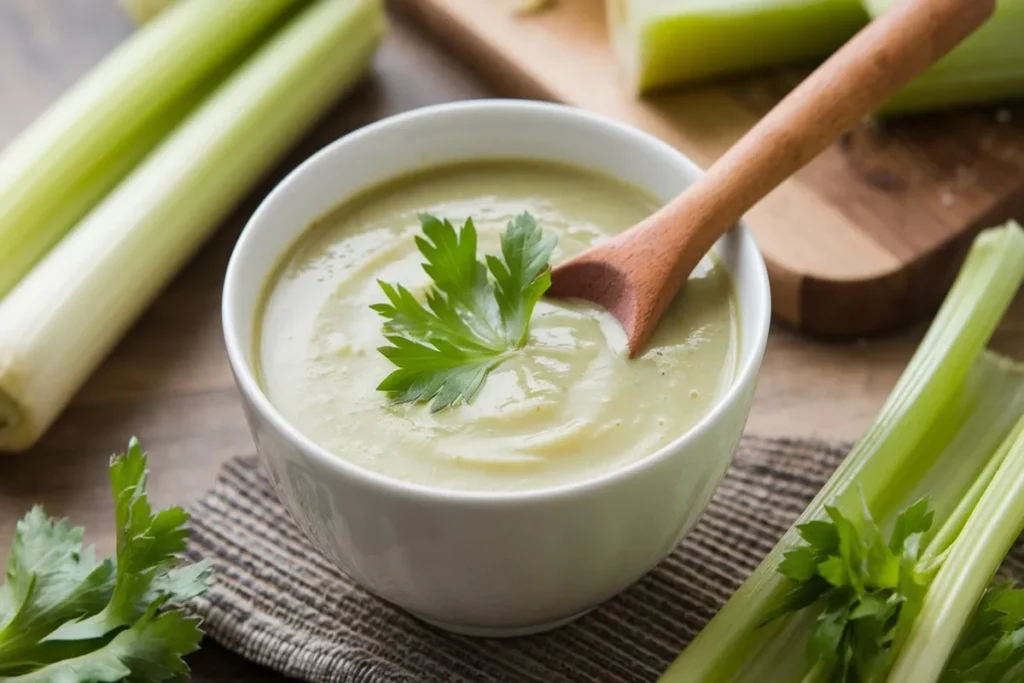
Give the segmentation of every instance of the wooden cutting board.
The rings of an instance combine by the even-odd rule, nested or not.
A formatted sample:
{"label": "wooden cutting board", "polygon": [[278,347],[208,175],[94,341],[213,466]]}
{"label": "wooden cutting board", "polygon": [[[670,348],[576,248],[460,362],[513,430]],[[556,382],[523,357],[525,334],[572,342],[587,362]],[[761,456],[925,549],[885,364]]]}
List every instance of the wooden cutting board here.
{"label": "wooden cutting board", "polygon": [[[863,124],[750,211],[748,219],[768,263],[776,315],[805,332],[824,335],[862,335],[884,330],[931,312],[944,295],[972,237],[979,229],[1024,214],[1024,107],[1014,106],[929,115],[884,124]],[[789,70],[686,89],[640,100],[623,86],[607,41],[602,0],[555,0],[549,9],[523,17],[514,12],[519,0],[392,0],[392,8],[419,24],[484,75],[505,95],[550,100],[579,106],[630,122],[664,139],[706,168],[803,76],[799,71]]]}

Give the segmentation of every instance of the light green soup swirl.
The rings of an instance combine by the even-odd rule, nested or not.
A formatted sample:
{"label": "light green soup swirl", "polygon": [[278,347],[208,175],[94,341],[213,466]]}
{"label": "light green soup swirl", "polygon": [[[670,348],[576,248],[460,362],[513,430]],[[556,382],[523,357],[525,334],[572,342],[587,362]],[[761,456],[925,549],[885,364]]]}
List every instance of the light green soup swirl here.
{"label": "light green soup swirl", "polygon": [[376,350],[383,342],[380,317],[368,307],[383,300],[378,278],[422,293],[428,284],[413,237],[420,231],[418,215],[424,211],[459,223],[471,215],[479,232],[480,253],[498,253],[499,236],[511,218],[528,210],[542,229],[559,235],[554,264],[635,223],[656,208],[650,197],[614,181],[562,166],[516,162],[493,162],[435,169],[382,186],[340,206],[310,228],[291,251],[269,284],[257,330],[256,355],[260,381],[271,402],[296,428],[340,458],[389,477],[436,488],[481,491],[517,491],[541,489],[590,479],[644,458],[679,437],[703,417],[734,378],[737,352],[737,314],[730,278],[724,268],[705,258],[669,311],[646,352],[635,360],[627,359],[623,331],[608,314],[592,305],[549,300],[539,302],[532,322],[529,345],[492,373],[474,402],[432,415],[426,405],[393,405],[374,387],[394,369]]}

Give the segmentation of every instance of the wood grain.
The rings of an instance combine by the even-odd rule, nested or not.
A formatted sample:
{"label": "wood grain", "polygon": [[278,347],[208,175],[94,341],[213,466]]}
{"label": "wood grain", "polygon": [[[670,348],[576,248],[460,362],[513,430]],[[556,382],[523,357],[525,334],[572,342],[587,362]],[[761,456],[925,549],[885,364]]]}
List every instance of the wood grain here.
{"label": "wood grain", "polygon": [[[1024,107],[1007,108],[999,118],[991,108],[911,118],[883,127],[862,125],[763,200],[746,216],[768,263],[776,315],[801,330],[822,335],[857,335],[882,331],[928,315],[941,298],[974,232],[1024,212]],[[783,70],[636,99],[624,89],[608,44],[602,0],[559,0],[549,10],[522,18],[513,11],[518,0],[392,0],[392,6],[437,37],[439,42],[469,63],[503,94],[559,101],[583,107],[633,123],[682,150],[706,168],[746,132],[805,74],[799,70]]]}
{"label": "wood grain", "polygon": [[932,0],[926,3],[906,3],[868,25],[789,93],[707,169],[706,174],[650,216],[627,231],[555,267],[551,287],[552,295],[593,301],[611,312],[625,329],[631,358],[643,351],[672,300],[713,245],[753,207],[946,54],[981,25],[995,11],[995,0]]}
{"label": "wood grain", "polygon": [[[137,434],[152,456],[151,494],[158,505],[192,501],[212,484],[221,462],[235,454],[252,453],[252,443],[241,412],[221,342],[219,300],[224,270],[237,233],[258,201],[284,172],[323,144],[362,124],[392,113],[435,102],[490,96],[491,92],[417,33],[396,22],[367,83],[329,115],[326,121],[249,198],[150,309],[90,381],[44,440],[28,454],[0,459],[0,561],[4,561],[17,519],[35,502],[88,528],[88,538],[106,553],[113,547],[112,511],[105,476],[108,456]],[[878,408],[920,338],[920,328],[869,341],[830,344],[806,340],[781,327],[773,329],[748,432],[771,436],[787,435],[847,439],[855,437]],[[0,146],[4,145],[82,73],[111,49],[131,29],[112,0],[1,0],[0,13]],[[190,661],[200,683],[270,682],[284,679],[252,665],[210,643]],[[1019,300],[994,340],[995,347],[1024,357],[1024,300]]]}

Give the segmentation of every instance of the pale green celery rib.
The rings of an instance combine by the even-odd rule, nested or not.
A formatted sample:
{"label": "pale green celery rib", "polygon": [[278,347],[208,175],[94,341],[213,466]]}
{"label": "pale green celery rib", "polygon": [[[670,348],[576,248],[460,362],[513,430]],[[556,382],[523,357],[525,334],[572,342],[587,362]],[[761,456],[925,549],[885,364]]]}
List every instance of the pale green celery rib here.
{"label": "pale green celery rib", "polygon": [[[901,510],[923,497],[927,496],[935,512],[934,530],[924,539],[922,556],[914,569],[922,581],[930,582],[946,557],[951,544],[958,538],[978,502],[997,474],[1005,455],[1004,440],[1011,434],[1024,411],[1024,365],[985,351],[975,363],[958,397],[947,406],[926,438],[917,447],[918,456],[912,458],[924,464],[930,451],[940,450],[935,435],[944,436],[949,422],[960,426],[938,457],[915,487],[911,489],[892,510]],[[894,653],[901,650],[916,622],[919,605],[912,604],[902,612],[892,645]]]}
{"label": "pale green celery rib", "polygon": [[867,15],[859,0],[669,0],[607,0],[607,14],[612,41],[620,66],[639,93],[671,85],[693,82],[727,74],[785,64],[798,63],[825,57],[841,45],[867,22]]}
{"label": "pale green celery rib", "polygon": [[814,630],[816,615],[797,615],[798,618],[787,619],[761,627],[766,631],[764,647],[758,650],[756,657],[746,657],[743,668],[730,678],[730,683],[812,683],[820,673],[810,667],[806,646]]}
{"label": "pale green celery rib", "polygon": [[[992,104],[1024,96],[1024,53],[1018,52],[1011,64],[987,64],[965,65],[955,70],[928,73],[908,86],[878,111],[881,116],[919,113],[931,110],[971,105]],[[1024,32],[1024,21],[1020,26]]]}
{"label": "pale green celery rib", "polygon": [[975,362],[961,391],[947,405],[925,437],[918,445],[912,463],[915,469],[928,468],[914,486],[909,488],[897,479],[893,497],[880,507],[899,511],[926,496],[935,514],[933,532],[926,541],[920,564],[924,566],[936,561],[956,537],[1000,463],[992,457],[1024,411],[1024,365],[986,351]]}
{"label": "pale green celery rib", "polygon": [[[880,110],[881,115],[911,114],[933,109],[996,102],[1024,95],[1024,42],[1020,39],[1024,30],[1024,0],[1000,0],[994,17],[949,54],[903,89]],[[865,8],[875,18],[889,9],[894,0],[864,0]]]}
{"label": "pale green celery rib", "polygon": [[880,117],[891,117],[921,113],[933,110],[948,109],[970,105],[995,104],[1024,96],[1024,73],[1015,74],[1012,78],[995,82],[987,82],[975,79],[971,74],[967,73],[954,83],[922,83],[900,94],[877,112]]}
{"label": "pale green celery rib", "polygon": [[[936,530],[927,542],[919,563],[919,571],[930,575],[945,558],[947,551],[960,534],[979,501],[1003,464],[1001,455],[1006,455],[1000,448],[1024,412],[1024,364],[986,352],[979,359],[969,378],[963,401],[954,406],[956,411],[943,419],[954,422],[958,415],[969,415],[966,425],[958,434],[949,451],[962,454],[971,448],[987,453],[1000,453],[986,461],[979,472],[977,459],[961,457],[940,463],[929,471],[916,490],[904,500],[903,507],[924,496],[928,496],[936,513]],[[963,482],[973,482],[965,495]]]}
{"label": "pale green celery rib", "polygon": [[0,304],[0,451],[17,451],[29,447],[56,417],[73,394],[130,325],[240,199],[334,102],[364,75],[387,24],[379,0],[317,0],[293,19],[253,56],[156,149],[48,254]]}
{"label": "pale green celery rib", "polygon": [[[975,241],[957,279],[914,357],[871,426],[796,523],[800,524],[822,517],[825,505],[858,505],[861,494],[878,518],[887,518],[901,502],[908,484],[896,475],[915,468],[914,457],[929,431],[959,391],[1024,278],[1024,230],[1014,223],[982,232]],[[802,543],[794,525],[755,571],[686,650],[676,660],[661,679],[666,683],[725,683],[765,646],[771,631],[754,629],[761,615],[785,587],[785,580],[776,570],[786,552]]]}
{"label": "pale green celery rib", "polygon": [[1024,529],[1024,416],[1021,416],[1015,428],[1005,441],[1001,454],[996,458],[1001,464],[952,546],[929,589],[909,635],[890,673],[888,683],[936,683],[964,627],[1010,548]]}
{"label": "pale green celery rib", "polygon": [[184,105],[194,104],[208,80],[270,29],[274,23],[296,5],[296,0],[217,0],[183,0],[131,36],[0,153],[0,299],[170,130],[180,117]]}

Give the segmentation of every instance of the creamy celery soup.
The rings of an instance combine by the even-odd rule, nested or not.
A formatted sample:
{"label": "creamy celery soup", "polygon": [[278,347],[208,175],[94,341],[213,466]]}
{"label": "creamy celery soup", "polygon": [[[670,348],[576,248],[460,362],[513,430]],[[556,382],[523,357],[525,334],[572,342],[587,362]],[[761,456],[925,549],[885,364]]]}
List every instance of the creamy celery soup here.
{"label": "creamy celery soup", "polygon": [[376,350],[384,344],[381,317],[369,307],[385,300],[377,280],[401,284],[421,296],[430,284],[414,239],[421,231],[418,215],[429,213],[459,225],[471,216],[479,234],[478,257],[499,253],[499,238],[509,221],[526,210],[542,230],[555,233],[559,241],[551,260],[554,264],[634,224],[657,208],[653,199],[628,185],[570,167],[544,163],[494,161],[435,168],[390,182],[344,203],[311,226],[290,250],[268,284],[257,326],[255,353],[259,380],[270,401],[297,429],[339,458],[394,479],[440,489],[507,492],[543,489],[591,479],[643,459],[682,435],[706,414],[732,382],[737,365],[738,314],[730,277],[722,265],[706,256],[667,313],[647,351],[633,361],[627,358],[624,333],[611,316],[592,304],[542,299],[533,313],[528,344],[494,370],[472,402],[432,413],[428,404],[395,405],[375,387],[396,368]]}

